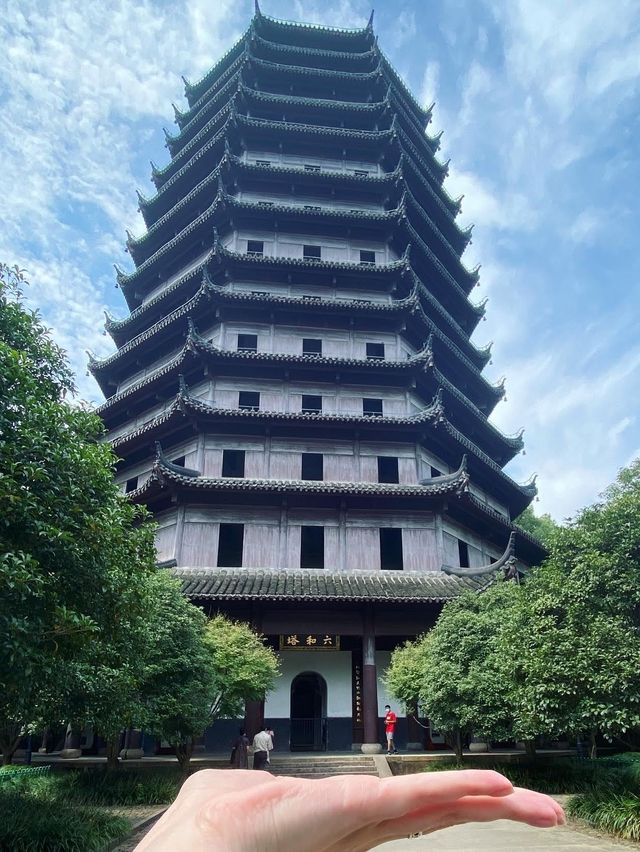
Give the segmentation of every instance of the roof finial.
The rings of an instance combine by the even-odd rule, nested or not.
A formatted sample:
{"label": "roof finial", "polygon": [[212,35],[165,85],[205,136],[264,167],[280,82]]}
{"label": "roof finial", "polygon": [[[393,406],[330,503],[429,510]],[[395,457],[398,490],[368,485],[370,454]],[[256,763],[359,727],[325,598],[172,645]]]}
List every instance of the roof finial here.
{"label": "roof finial", "polygon": [[259,0],[254,0],[254,12],[256,16],[261,16],[261,11],[260,9]]}
{"label": "roof finial", "polygon": [[[375,9],[372,9],[369,18],[367,25],[368,30],[373,28],[374,13]],[[256,4],[257,2],[257,0],[256,0]]]}

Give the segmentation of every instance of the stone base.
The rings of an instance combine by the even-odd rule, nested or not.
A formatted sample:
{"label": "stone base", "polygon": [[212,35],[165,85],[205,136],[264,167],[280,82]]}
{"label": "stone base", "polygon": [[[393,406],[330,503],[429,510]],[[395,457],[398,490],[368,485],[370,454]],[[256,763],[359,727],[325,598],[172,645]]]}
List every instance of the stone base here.
{"label": "stone base", "polygon": [[47,748],[45,747],[40,747],[37,753],[40,754],[46,754],[47,752]]}
{"label": "stone base", "polygon": [[362,753],[370,755],[382,753],[382,745],[378,743],[363,743],[360,747]]}
{"label": "stone base", "polygon": [[351,748],[352,752],[361,752],[362,743],[352,743]]}
{"label": "stone base", "polygon": [[126,749],[122,749],[119,754],[119,756],[122,760],[135,759],[139,759],[144,757],[144,750],[141,748],[130,748]]}
{"label": "stone base", "polygon": [[82,753],[81,749],[77,748],[66,748],[61,751],[59,755],[61,759],[76,759],[81,757]]}
{"label": "stone base", "polygon": [[419,752],[424,751],[424,745],[420,742],[408,742],[406,746],[406,750],[409,751]]}
{"label": "stone base", "polygon": [[469,746],[469,751],[472,753],[483,753],[489,751],[489,744],[485,742],[471,742]]}

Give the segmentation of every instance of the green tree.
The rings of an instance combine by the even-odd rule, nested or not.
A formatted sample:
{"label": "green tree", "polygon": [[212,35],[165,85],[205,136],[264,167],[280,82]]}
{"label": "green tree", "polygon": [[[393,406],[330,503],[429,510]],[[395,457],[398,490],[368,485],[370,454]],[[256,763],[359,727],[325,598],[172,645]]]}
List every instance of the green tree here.
{"label": "green tree", "polygon": [[462,739],[471,735],[487,739],[508,739],[512,733],[512,685],[507,676],[499,642],[500,629],[510,618],[520,591],[519,587],[512,583],[500,582],[482,594],[469,592],[446,604],[434,628],[426,635],[394,652],[385,680],[392,694],[410,708],[415,705],[416,697],[435,728],[444,731],[458,758],[462,760]]}
{"label": "green tree", "polygon": [[4,762],[10,762],[20,737],[31,728],[55,721],[94,721],[107,729],[113,713],[131,710],[136,690],[131,687],[143,641],[145,596],[139,592],[156,569],[152,526],[140,522],[146,515],[122,498],[113,478],[116,459],[110,447],[100,441],[104,428],[99,418],[83,405],[70,405],[65,399],[74,392],[70,369],[38,315],[26,308],[22,292],[25,282],[22,272],[0,264],[0,505],[0,680],[0,742]]}
{"label": "green tree", "polygon": [[629,730],[640,726],[640,478],[640,460],[621,471],[615,483],[605,492],[601,501],[579,513],[575,519],[553,536],[550,559],[527,581],[519,609],[505,637],[514,661],[513,677],[518,684],[520,700],[516,707],[519,728],[532,734],[589,733],[595,752],[595,734],[599,731],[609,738],[626,736]]}
{"label": "green tree", "polygon": [[156,614],[154,618],[153,649],[146,663],[142,695],[145,708],[145,727],[173,745],[180,765],[187,772],[195,741],[216,718],[242,716],[244,710],[244,701],[263,698],[271,688],[278,673],[278,661],[276,655],[248,625],[230,620],[220,614],[209,620],[182,596],[178,583],[166,575],[156,578]]}
{"label": "green tree", "polygon": [[560,527],[548,513],[540,515],[535,514],[531,506],[528,506],[516,520],[517,525],[537,538],[546,546],[550,546],[556,533]]}

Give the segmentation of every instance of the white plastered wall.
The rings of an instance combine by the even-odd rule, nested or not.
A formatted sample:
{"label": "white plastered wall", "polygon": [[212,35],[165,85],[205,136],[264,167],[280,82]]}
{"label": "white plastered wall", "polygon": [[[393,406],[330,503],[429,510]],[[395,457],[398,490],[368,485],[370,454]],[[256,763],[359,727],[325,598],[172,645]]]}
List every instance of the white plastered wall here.
{"label": "white plastered wall", "polygon": [[281,674],[277,680],[275,688],[265,699],[265,719],[274,718],[290,718],[290,699],[291,683],[295,677],[303,672],[314,672],[320,674],[327,682],[327,716],[332,717],[352,717],[351,651],[285,651],[280,654]]}

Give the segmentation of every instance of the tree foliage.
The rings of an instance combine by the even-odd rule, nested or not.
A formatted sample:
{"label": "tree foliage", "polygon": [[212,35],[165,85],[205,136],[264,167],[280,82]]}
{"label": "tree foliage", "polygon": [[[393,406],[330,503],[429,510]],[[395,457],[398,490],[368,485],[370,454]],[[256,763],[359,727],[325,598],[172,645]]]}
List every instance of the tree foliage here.
{"label": "tree foliage", "polygon": [[468,594],[446,605],[432,632],[394,653],[388,675],[390,690],[408,705],[418,696],[433,724],[451,734],[460,731],[495,739],[510,737],[531,742],[538,736],[590,735],[593,747],[598,732],[609,738],[623,738],[640,723],[640,460],[623,470],[599,502],[582,511],[564,527],[555,526],[546,539],[551,555],[541,567],[530,572],[522,586],[500,583],[481,594]]}
{"label": "tree foliage", "polygon": [[600,501],[579,513],[576,518],[554,536],[550,557],[529,582],[510,635],[510,643],[516,650],[514,676],[520,684],[519,725],[532,733],[601,733],[608,737],[624,737],[629,729],[640,725],[640,516],[640,460],[620,472],[616,481],[603,495]]}
{"label": "tree foliage", "polygon": [[537,538],[546,546],[550,546],[556,533],[560,527],[547,512],[541,515],[536,515],[531,506],[528,506],[516,520],[517,525]]}
{"label": "tree foliage", "polygon": [[108,716],[128,693],[126,687],[136,666],[136,631],[143,633],[144,600],[137,590],[156,569],[152,527],[141,523],[145,513],[129,504],[120,494],[113,478],[115,458],[109,446],[99,440],[104,428],[100,419],[83,405],[70,405],[65,398],[74,392],[71,374],[61,349],[53,342],[37,313],[26,308],[22,292],[25,282],[21,271],[0,265],[0,497],[3,510],[0,516],[0,672],[0,739],[5,760],[9,760],[19,738],[30,725],[63,719],[93,720],[108,728]]}
{"label": "tree foliage", "polygon": [[519,593],[519,586],[502,582],[480,595],[469,592],[446,605],[432,631],[394,653],[387,674],[387,683],[392,693],[408,707],[415,706],[416,697],[434,727],[444,732],[461,757],[461,739],[472,735],[486,739],[507,739],[511,736],[512,697],[508,681],[505,677],[505,662],[500,641],[500,626],[509,619]]}
{"label": "tree foliage", "polygon": [[247,624],[233,622],[220,614],[209,620],[183,597],[176,581],[165,576],[158,578],[156,596],[157,616],[153,648],[146,667],[142,696],[145,710],[143,723],[146,728],[173,745],[183,769],[188,766],[194,742],[216,718],[243,716],[245,700],[264,698],[278,673],[277,656]]}

